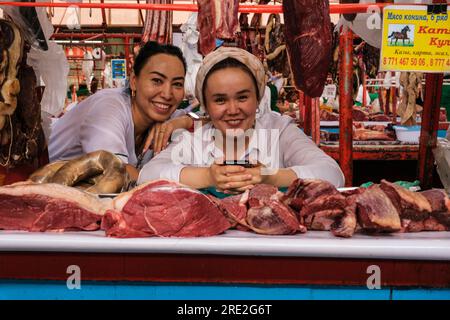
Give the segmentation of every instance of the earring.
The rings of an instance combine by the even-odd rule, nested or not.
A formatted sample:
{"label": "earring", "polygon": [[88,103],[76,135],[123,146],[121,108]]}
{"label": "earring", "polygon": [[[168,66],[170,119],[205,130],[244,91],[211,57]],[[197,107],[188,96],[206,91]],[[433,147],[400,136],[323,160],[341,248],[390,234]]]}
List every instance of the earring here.
{"label": "earring", "polygon": [[260,112],[260,110],[259,105],[256,110],[256,113],[259,114]]}
{"label": "earring", "polygon": [[134,97],[136,96],[136,91],[134,90],[131,91],[131,96]]}

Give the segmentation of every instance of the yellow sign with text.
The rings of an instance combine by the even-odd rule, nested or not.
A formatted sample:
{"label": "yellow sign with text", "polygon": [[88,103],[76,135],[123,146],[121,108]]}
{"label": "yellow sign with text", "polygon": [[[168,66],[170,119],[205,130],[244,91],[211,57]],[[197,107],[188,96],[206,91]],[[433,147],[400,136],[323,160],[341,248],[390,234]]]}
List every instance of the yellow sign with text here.
{"label": "yellow sign with text", "polygon": [[[386,6],[383,12],[382,47],[381,46],[380,67],[380,71],[412,71],[441,73],[450,72],[450,20],[447,14],[427,14],[427,6]],[[447,12],[450,12],[449,6]]]}

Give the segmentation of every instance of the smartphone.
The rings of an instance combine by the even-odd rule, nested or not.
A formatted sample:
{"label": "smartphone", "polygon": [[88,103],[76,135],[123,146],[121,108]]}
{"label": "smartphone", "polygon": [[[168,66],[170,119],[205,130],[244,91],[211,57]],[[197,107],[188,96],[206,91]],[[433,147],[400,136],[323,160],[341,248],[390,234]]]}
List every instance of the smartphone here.
{"label": "smartphone", "polygon": [[234,165],[241,166],[247,168],[251,168],[256,166],[248,161],[250,160],[227,160],[225,161],[224,161],[223,165]]}

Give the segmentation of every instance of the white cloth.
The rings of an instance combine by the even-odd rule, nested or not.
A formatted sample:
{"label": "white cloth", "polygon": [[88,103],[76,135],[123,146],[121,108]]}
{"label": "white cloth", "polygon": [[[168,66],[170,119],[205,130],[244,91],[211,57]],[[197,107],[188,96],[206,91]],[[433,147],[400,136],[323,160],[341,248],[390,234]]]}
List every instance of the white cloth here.
{"label": "white cloth", "polygon": [[[355,100],[358,102],[362,103],[363,101],[363,85],[360,85],[358,91],[357,96]],[[366,105],[369,105],[371,101],[370,98],[370,96],[367,90],[366,91]]]}
{"label": "white cloth", "polygon": [[[319,148],[296,126],[291,117],[276,115],[272,113],[268,113],[257,119],[255,125],[255,132],[258,139],[254,139],[255,135],[250,139],[249,147],[243,155],[256,155],[257,160],[269,168],[291,168],[299,178],[321,179],[329,181],[337,187],[344,186],[344,175],[336,162]],[[156,156],[142,168],[138,180],[138,184],[157,179],[167,179],[179,182],[181,170],[187,166],[208,167],[213,163],[215,158],[223,156],[220,149],[215,148],[212,138],[214,133],[211,122],[191,133],[185,131],[177,142],[173,142],[170,146]],[[274,129],[276,134],[271,136],[267,139],[260,139],[263,135],[259,132],[268,132],[260,129]],[[273,140],[274,136],[278,139]]]}
{"label": "white cloth", "polygon": [[185,58],[187,66],[186,74],[185,79],[185,92],[186,96],[195,96],[195,90],[196,76],[199,69],[202,63],[203,58],[201,54],[198,53],[198,42],[200,34],[197,28],[197,13],[192,13],[185,24],[181,25],[180,30],[183,32],[181,49]]}
{"label": "white cloth", "polygon": [[271,110],[271,92],[269,87],[267,85],[265,88],[264,95],[260,102],[258,107],[259,111],[256,114],[256,118],[260,118],[261,117],[265,114],[270,112]]}
{"label": "white cloth", "polygon": [[[118,156],[123,162],[136,166],[137,164],[137,156],[135,151],[134,124],[132,118],[130,96],[121,88],[114,88],[101,90],[77,104],[77,106],[65,114],[54,123],[50,137],[49,146],[49,154],[50,162],[58,160],[67,160],[75,158],[87,153],[99,150],[103,150],[108,151]],[[170,118],[174,118],[185,114],[184,110],[176,110]]]}

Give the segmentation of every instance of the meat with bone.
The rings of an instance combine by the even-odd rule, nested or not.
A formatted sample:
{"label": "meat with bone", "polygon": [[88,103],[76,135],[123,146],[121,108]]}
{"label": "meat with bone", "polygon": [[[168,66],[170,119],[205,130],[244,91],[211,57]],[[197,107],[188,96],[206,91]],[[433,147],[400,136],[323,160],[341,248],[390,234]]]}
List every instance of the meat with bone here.
{"label": "meat with bone", "polygon": [[340,194],[334,186],[328,182],[319,180],[305,179],[298,179],[292,183],[282,201],[296,211],[301,221],[304,221],[307,228],[314,230],[330,230],[332,225],[337,217],[343,215],[346,204],[346,200],[344,196]]}
{"label": "meat with bone", "polygon": [[297,179],[292,182],[282,199],[284,203],[299,212],[304,206],[309,204],[318,198],[323,195],[334,195],[339,193],[335,187],[330,183],[326,181],[321,180],[309,179]]}
{"label": "meat with bone", "polygon": [[293,73],[296,87],[304,92],[311,97],[321,97],[328,74],[328,68],[330,64],[332,56],[332,45],[331,22],[329,12],[329,0],[283,0],[283,10],[285,22],[285,27],[286,41],[291,68]]}
{"label": "meat with bone", "polygon": [[344,214],[337,216],[334,222],[331,226],[331,231],[335,236],[347,238],[352,237],[356,229],[357,225],[357,218],[356,211],[357,207],[356,203],[357,195],[360,193],[356,193],[351,195],[346,198],[346,205],[344,209]]}
{"label": "meat with bone", "polygon": [[95,196],[73,188],[55,184],[31,184],[22,183],[14,185],[0,187],[0,229],[12,230],[43,231],[85,230],[89,231],[99,229],[101,220],[106,210],[110,209],[112,205],[109,199],[100,199]]}
{"label": "meat with bone", "polygon": [[371,232],[390,232],[399,231],[401,228],[401,223],[398,210],[386,193],[377,185],[376,185],[356,196],[357,215],[359,223],[364,230]]}
{"label": "meat with bone", "polygon": [[106,230],[106,235],[112,237],[148,237],[152,236],[169,237],[190,237],[211,236],[219,234],[230,228],[230,223],[211,199],[198,191],[170,181],[160,180],[142,185],[128,192],[123,193],[114,199],[113,204],[114,210],[108,211],[102,222],[102,229]]}
{"label": "meat with bone", "polygon": [[293,234],[297,232],[306,232],[306,228],[299,222],[294,212],[287,206],[282,203],[279,199],[281,195],[276,188],[270,185],[259,184],[252,189],[239,196],[235,196],[222,200],[222,204],[229,216],[239,224],[257,233],[262,234],[276,235],[285,234]]}

